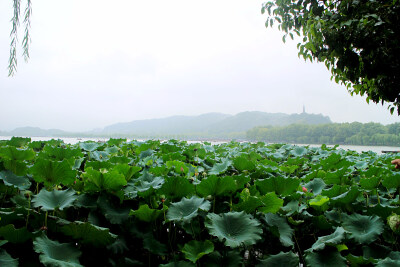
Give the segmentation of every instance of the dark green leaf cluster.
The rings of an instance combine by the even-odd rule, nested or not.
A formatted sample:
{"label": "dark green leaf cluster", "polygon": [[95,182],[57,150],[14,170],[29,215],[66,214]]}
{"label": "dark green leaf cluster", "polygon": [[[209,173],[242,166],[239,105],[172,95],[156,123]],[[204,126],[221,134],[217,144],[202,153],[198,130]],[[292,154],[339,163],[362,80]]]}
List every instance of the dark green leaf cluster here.
{"label": "dark green leaf cluster", "polygon": [[390,163],[393,157],[370,152],[361,154],[323,146],[316,148],[277,144],[231,142],[218,145],[206,143],[190,143],[173,140],[163,142],[154,140],[143,142],[112,139],[106,142],[87,142],[71,145],[56,140],[33,142],[28,138],[13,138],[8,141],[0,141],[0,264],[8,266],[82,266],[278,266],[319,266],[400,265],[400,253],[397,240],[399,232],[399,197],[400,175]]}
{"label": "dark green leaf cluster", "polygon": [[268,12],[266,26],[272,26],[274,22],[278,23],[278,28],[285,32],[284,41],[288,33],[293,40],[293,33],[303,36],[303,40],[298,45],[299,55],[306,59],[324,62],[327,68],[331,70],[332,76],[336,82],[345,84],[351,94],[367,95],[367,101],[371,100],[376,103],[383,102],[391,103],[390,112],[394,113],[395,108],[400,115],[400,31],[398,25],[400,25],[400,1],[394,0],[374,0],[370,1],[356,0],[346,0],[342,1],[332,0],[323,1],[313,0],[278,0],[265,3],[262,7],[262,13]]}

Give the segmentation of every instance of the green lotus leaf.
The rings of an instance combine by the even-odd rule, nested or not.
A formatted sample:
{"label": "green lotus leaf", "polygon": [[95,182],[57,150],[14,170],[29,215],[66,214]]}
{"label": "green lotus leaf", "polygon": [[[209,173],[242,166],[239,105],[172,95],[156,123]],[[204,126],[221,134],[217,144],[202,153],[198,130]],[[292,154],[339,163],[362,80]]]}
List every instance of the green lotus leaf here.
{"label": "green lotus leaf", "polygon": [[[131,166],[127,164],[117,164],[113,169],[124,175],[126,180],[128,181],[131,179],[133,175],[139,172],[142,168],[138,166]],[[115,158],[114,156],[113,158]]]}
{"label": "green lotus leaf", "polygon": [[32,160],[34,159],[36,154],[35,153],[32,149],[23,149],[17,148],[13,146],[2,146],[4,147],[0,147],[0,158],[16,161],[15,160],[23,161],[26,160]]}
{"label": "green lotus leaf", "polygon": [[1,249],[0,250],[0,266],[7,267],[17,267],[19,266],[18,259],[15,259],[10,256],[5,250]]}
{"label": "green lotus leaf", "polygon": [[185,261],[174,261],[176,262],[172,262],[165,264],[160,264],[159,267],[194,267],[195,265],[193,263]]}
{"label": "green lotus leaf", "polygon": [[233,159],[233,165],[238,171],[242,172],[246,170],[250,172],[255,170],[256,166],[255,161],[252,160],[248,155],[243,153],[240,156]]}
{"label": "green lotus leaf", "polygon": [[121,144],[126,142],[128,140],[124,138],[110,138],[107,142],[108,145],[111,146],[120,146]]}
{"label": "green lotus leaf", "polygon": [[372,258],[367,259],[362,256],[358,256],[358,257],[351,254],[348,254],[346,257],[347,261],[352,265],[350,266],[357,266],[370,265],[377,262],[378,261]]}
{"label": "green lotus leaf", "polygon": [[[138,179],[129,184],[131,185],[131,184],[136,182],[135,189],[136,187],[136,191],[143,193],[150,190],[151,189],[157,189],[161,188],[165,181],[164,178],[160,177],[155,177],[151,174],[147,172],[144,172],[142,176]],[[145,196],[149,194],[139,194]]]}
{"label": "green lotus leaf", "polygon": [[228,176],[222,177],[218,177],[215,175],[211,175],[206,178],[201,180],[201,182],[196,186],[196,190],[199,195],[205,197],[210,195],[214,196],[221,195],[226,195],[235,191],[236,189],[236,185],[235,181],[232,177]]}
{"label": "green lotus leaf", "polygon": [[165,180],[164,184],[162,186],[159,190],[159,194],[162,194],[166,196],[166,198],[175,199],[180,199],[180,198],[192,195],[195,192],[195,188],[193,184],[191,184],[189,180],[183,177],[175,176],[171,176],[173,177],[166,177]]}
{"label": "green lotus leaf", "polygon": [[73,205],[73,203],[77,198],[73,189],[63,190],[65,191],[59,190],[54,190],[49,192],[43,188],[39,193],[33,197],[32,202],[34,207],[41,207],[41,209],[46,211],[60,209],[58,210],[62,210]]}
{"label": "green lotus leaf", "polygon": [[114,242],[117,236],[109,232],[109,229],[100,227],[87,222],[76,221],[73,223],[71,223],[62,227],[61,230],[65,235],[70,236],[75,239],[80,239],[83,244],[89,244],[96,247],[106,246]]}
{"label": "green lotus leaf", "polygon": [[107,249],[112,251],[115,254],[122,254],[127,251],[129,251],[129,249],[126,244],[125,239],[122,237],[118,237],[113,243],[107,246]]}
{"label": "green lotus leaf", "polygon": [[187,243],[186,243],[182,249],[182,251],[184,254],[186,259],[190,260],[194,263],[203,256],[210,253],[214,251],[214,244],[210,241],[209,240],[203,241],[199,241],[193,240]]}
{"label": "green lotus leaf", "polygon": [[322,236],[318,237],[318,240],[313,244],[311,248],[306,251],[322,250],[324,249],[326,245],[332,246],[333,245],[337,245],[341,243],[346,237],[346,231],[341,227],[337,227],[335,231],[335,232],[330,235]]}
{"label": "green lotus leaf", "polygon": [[367,211],[366,215],[368,215],[373,216],[371,215],[376,215],[384,219],[391,215],[393,213],[400,213],[400,207],[391,206],[379,204],[378,204],[371,206],[367,207]]}
{"label": "green lotus leaf", "polygon": [[91,152],[96,150],[99,146],[100,148],[100,144],[93,142],[83,142],[79,143],[79,146],[82,150]]}
{"label": "green lotus leaf", "polygon": [[38,158],[30,170],[33,175],[34,180],[39,183],[43,182],[46,187],[50,187],[61,184],[65,185],[69,185],[73,184],[76,178],[76,171],[71,169],[73,168],[70,165],[67,160],[59,161],[54,161],[46,159]]}
{"label": "green lotus leaf", "polygon": [[278,237],[279,237],[281,243],[285,246],[293,246],[294,244],[292,240],[292,237],[294,233],[294,231],[289,225],[286,220],[286,218],[284,218],[276,214],[268,213],[263,218],[270,227],[271,232]]}
{"label": "green lotus leaf", "polygon": [[349,232],[349,237],[353,239],[360,244],[369,244],[377,239],[380,234],[382,234],[384,225],[382,221],[379,217],[375,216],[364,216],[356,213],[351,215],[344,217],[342,226],[345,230]]}
{"label": "green lotus leaf", "polygon": [[208,267],[238,267],[242,266],[243,258],[238,251],[230,250],[227,251],[227,252],[222,255],[217,251],[215,251],[211,253],[206,256],[203,262],[205,262],[204,265]]}
{"label": "green lotus leaf", "polygon": [[360,191],[358,187],[356,186],[352,186],[348,191],[338,196],[334,197],[331,198],[331,201],[336,204],[337,203],[344,204],[348,204],[352,203],[356,200],[360,193]]}
{"label": "green lotus leaf", "polygon": [[309,192],[311,192],[315,195],[321,194],[322,190],[326,187],[326,185],[323,180],[319,178],[316,178],[314,179],[303,186],[307,188]]}
{"label": "green lotus leaf", "polygon": [[108,221],[112,224],[121,224],[128,220],[129,216],[130,208],[121,206],[121,205],[117,206],[113,205],[112,202],[103,195],[97,199],[98,207],[101,209],[102,213]]}
{"label": "green lotus leaf", "polygon": [[362,248],[363,252],[363,257],[366,259],[383,259],[389,256],[389,255],[392,251],[392,248],[383,245],[375,244],[377,243],[372,243],[367,246],[368,245],[364,245]]}
{"label": "green lotus leaf", "polygon": [[23,243],[32,238],[33,237],[32,233],[28,231],[26,227],[16,229],[14,225],[10,224],[7,225],[2,227],[0,227],[0,236],[11,243]]}
{"label": "green lotus leaf", "polygon": [[361,178],[359,182],[361,188],[368,190],[372,190],[377,188],[381,179],[380,177],[373,177],[369,178],[365,177],[367,178]]}
{"label": "green lotus leaf", "polygon": [[168,220],[174,221],[178,221],[189,222],[198,215],[198,211],[201,210],[208,211],[211,206],[210,202],[202,198],[198,198],[197,196],[193,196],[189,199],[183,197],[180,202],[172,203],[169,208],[166,216]]}
{"label": "green lotus leaf", "polygon": [[217,163],[213,165],[213,166],[209,171],[208,173],[211,175],[218,175],[223,173],[227,171],[227,170],[232,164],[232,162],[231,161],[227,159],[223,159],[221,163]]}
{"label": "green lotus leaf", "polygon": [[389,175],[383,178],[382,183],[382,185],[389,189],[391,188],[395,188],[396,189],[400,187],[400,174],[396,173],[397,174]]}
{"label": "green lotus leaf", "polygon": [[46,266],[74,267],[83,267],[79,262],[79,258],[81,254],[78,248],[74,247],[74,245],[69,243],[60,243],[56,241],[50,240],[47,236],[43,235],[42,237],[38,237],[33,241],[33,245],[35,252],[40,253],[39,260],[40,258],[40,262]]}
{"label": "green lotus leaf", "polygon": [[112,169],[114,166],[111,162],[107,161],[93,161],[87,160],[85,164],[85,171],[89,168],[91,168],[95,170],[106,169]]}
{"label": "green lotus leaf", "polygon": [[254,212],[257,208],[263,205],[262,201],[259,197],[253,196],[252,197],[248,188],[244,188],[240,194],[240,197],[241,201],[232,208],[237,211],[245,211],[246,213],[250,213]]}
{"label": "green lotus leaf", "polygon": [[156,255],[166,255],[167,251],[167,246],[164,244],[163,244],[154,238],[153,234],[150,233],[145,235],[143,241],[143,247],[147,250]]}
{"label": "green lotus leaf", "polygon": [[180,174],[180,173],[187,174],[189,170],[185,162],[174,160],[176,161],[167,161],[166,164],[167,168],[172,169],[175,171],[173,172]]}
{"label": "green lotus leaf", "polygon": [[281,266],[290,267],[290,266],[294,267],[298,267],[299,265],[299,257],[291,251],[289,252],[281,252],[278,254],[274,255],[270,255],[267,259],[261,260],[259,264],[257,264],[257,267],[268,266]]}
{"label": "green lotus leaf", "polygon": [[13,173],[10,171],[1,171],[0,174],[0,179],[2,179],[5,185],[10,186],[12,186],[19,189],[20,190],[24,190],[28,189],[31,185],[31,182],[30,182],[28,177],[24,176],[18,176]]}
{"label": "green lotus leaf", "polygon": [[46,144],[43,149],[42,152],[39,153],[39,157],[41,157],[58,161],[61,161],[65,159],[76,158],[80,158],[85,157],[79,148],[72,148],[68,147],[68,148],[63,147],[59,147],[53,146],[49,144]]}
{"label": "green lotus leaf", "polygon": [[104,151],[92,151],[94,152],[89,152],[89,157],[91,160],[100,161],[100,162],[104,161],[108,161],[110,157],[110,154]]}
{"label": "green lotus leaf", "polygon": [[305,259],[306,259],[307,266],[314,267],[333,267],[331,266],[340,267],[345,267],[347,266],[345,262],[346,259],[342,257],[340,253],[337,251],[324,250],[322,251],[309,253],[306,257]]}
{"label": "green lotus leaf", "polygon": [[98,171],[91,168],[87,168],[83,174],[84,178],[84,186],[87,191],[91,191],[98,192],[103,190],[110,191],[117,191],[127,184],[127,182],[124,175],[115,170],[105,171]]}
{"label": "green lotus leaf", "polygon": [[11,139],[6,142],[7,145],[17,147],[21,147],[25,146],[31,142],[31,138],[17,137],[12,136]]}
{"label": "green lotus leaf", "polygon": [[380,267],[396,267],[400,266],[400,260],[394,260],[389,258],[385,258],[385,259],[378,261],[375,266]]}
{"label": "green lotus leaf", "polygon": [[370,164],[367,163],[369,162],[362,161],[358,161],[358,163],[357,161],[355,165],[354,163],[354,167],[356,167],[358,169],[364,170],[368,168]]}
{"label": "green lotus leaf", "polygon": [[111,154],[116,154],[118,153],[120,149],[116,146],[109,146],[108,148],[107,146],[104,150],[106,153]]}
{"label": "green lotus leaf", "polygon": [[162,210],[152,209],[146,204],[142,205],[141,205],[138,210],[131,210],[131,213],[130,211],[129,215],[133,215],[137,217],[139,220],[149,222],[155,221],[163,212]]}
{"label": "green lotus leaf", "polygon": [[318,196],[314,198],[309,200],[309,204],[312,208],[313,207],[318,210],[326,210],[328,206],[328,204],[330,199],[328,197],[320,195],[316,195]]}
{"label": "green lotus leaf", "polygon": [[300,180],[296,178],[286,178],[282,176],[277,176],[279,177],[273,177],[265,179],[260,179],[255,181],[255,184],[261,193],[262,194],[266,194],[270,192],[274,192],[278,195],[287,196],[297,191],[298,187],[300,183]]}
{"label": "green lotus leaf", "polygon": [[244,245],[246,246],[255,244],[257,241],[261,239],[262,229],[260,223],[250,215],[245,213],[243,212],[230,212],[221,214],[209,213],[207,216],[208,220],[205,224],[208,229],[210,234],[217,237],[221,241],[223,241],[225,245],[234,248]]}
{"label": "green lotus leaf", "polygon": [[296,157],[301,157],[305,156],[308,152],[307,148],[299,146],[297,146],[291,150],[290,153],[292,155]]}

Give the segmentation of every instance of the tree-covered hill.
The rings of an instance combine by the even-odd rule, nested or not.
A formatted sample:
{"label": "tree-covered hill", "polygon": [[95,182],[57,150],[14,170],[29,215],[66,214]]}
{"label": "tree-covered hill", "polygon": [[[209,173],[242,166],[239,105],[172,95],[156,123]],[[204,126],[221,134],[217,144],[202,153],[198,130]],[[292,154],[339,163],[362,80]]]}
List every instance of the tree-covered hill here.
{"label": "tree-covered hill", "polygon": [[362,145],[381,145],[400,146],[400,123],[396,123],[385,126],[378,123],[366,123],[364,124],[357,122],[352,123],[337,123],[314,125],[296,124],[280,127],[267,126],[257,127],[247,131],[247,138],[253,140],[271,142],[271,143],[278,142],[303,143],[304,144],[312,143],[319,144],[339,144]]}

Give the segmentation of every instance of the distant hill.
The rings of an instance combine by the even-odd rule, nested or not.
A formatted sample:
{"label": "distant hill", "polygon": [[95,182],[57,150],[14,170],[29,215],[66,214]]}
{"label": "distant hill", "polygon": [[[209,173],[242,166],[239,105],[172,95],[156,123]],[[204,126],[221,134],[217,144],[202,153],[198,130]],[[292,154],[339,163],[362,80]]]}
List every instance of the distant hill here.
{"label": "distant hill", "polygon": [[296,114],[272,113],[260,112],[255,111],[253,112],[244,112],[233,115],[218,113],[210,113],[197,116],[176,116],[159,119],[140,120],[124,123],[119,123],[105,127],[101,133],[106,134],[118,134],[153,135],[191,134],[218,135],[232,133],[244,132],[256,126],[283,126],[295,123],[302,124],[322,124],[331,123],[330,118],[319,114],[310,114],[306,113]]}
{"label": "distant hill", "polygon": [[329,117],[318,114],[310,114],[306,113],[296,114],[272,113],[254,111],[252,112],[244,112],[233,115],[218,113],[209,113],[196,116],[175,116],[157,119],[137,120],[129,122],[110,125],[104,128],[82,133],[75,133],[54,129],[45,130],[37,127],[25,127],[17,128],[9,132],[3,132],[2,135],[19,136],[26,136],[37,137],[41,136],[54,137],[104,137],[115,136],[159,138],[180,135],[190,138],[238,138],[245,137],[246,131],[258,126],[286,126],[294,123],[301,124],[321,124],[332,123]]}
{"label": "distant hill", "polygon": [[62,130],[56,129],[47,129],[49,130],[42,129],[38,127],[20,127],[6,133],[11,136],[41,136],[56,137],[65,136],[71,134],[71,133]]}

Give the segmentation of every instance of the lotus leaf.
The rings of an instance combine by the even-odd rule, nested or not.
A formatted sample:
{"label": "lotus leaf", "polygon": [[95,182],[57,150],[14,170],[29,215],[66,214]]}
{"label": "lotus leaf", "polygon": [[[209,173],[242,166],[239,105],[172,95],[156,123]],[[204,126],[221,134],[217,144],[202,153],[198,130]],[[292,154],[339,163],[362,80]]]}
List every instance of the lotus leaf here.
{"label": "lotus leaf", "polygon": [[341,243],[346,237],[345,233],[347,232],[341,227],[337,227],[334,233],[330,234],[332,235],[322,236],[318,237],[318,239],[312,246],[308,251],[318,250],[322,250],[324,249],[326,245],[332,246],[333,245],[337,245]]}
{"label": "lotus leaf", "polygon": [[62,227],[61,230],[65,235],[70,236],[75,239],[80,239],[82,243],[86,244],[90,244],[96,247],[106,246],[110,244],[115,240],[117,236],[109,232],[108,228],[99,227],[87,222],[76,221],[73,223],[71,223]]}
{"label": "lotus leaf", "polygon": [[169,177],[165,178],[165,182],[164,183],[159,191],[159,193],[168,196],[172,199],[180,199],[180,198],[192,195],[195,191],[195,188],[193,184],[191,184],[189,180],[185,178],[177,176],[171,176],[173,177]]}
{"label": "lotus leaf", "polygon": [[67,185],[72,185],[76,178],[76,171],[72,169],[70,165],[67,160],[59,161],[54,161],[46,159],[38,158],[30,170],[33,175],[34,180],[39,183],[43,182],[45,186],[49,187],[60,184]]}
{"label": "lotus leaf", "polygon": [[23,243],[33,237],[32,233],[28,231],[26,227],[16,229],[14,225],[10,224],[7,225],[2,227],[0,227],[0,236],[11,243]]}
{"label": "lotus leaf", "polygon": [[58,210],[62,210],[73,205],[73,203],[77,198],[73,189],[64,190],[64,191],[60,190],[60,191],[56,190],[50,191],[43,189],[38,193],[40,194],[35,195],[32,201],[34,207],[41,207],[42,210],[46,211],[60,209]]}
{"label": "lotus leaf", "polygon": [[294,267],[298,267],[299,265],[299,257],[291,251],[289,252],[280,252],[279,254],[273,255],[268,256],[268,258],[261,261],[257,266],[257,267],[268,266],[277,266]]}
{"label": "lotus leaf", "polygon": [[189,222],[198,215],[198,211],[201,210],[208,211],[211,206],[210,202],[202,198],[199,198],[193,195],[190,199],[184,198],[179,202],[172,203],[168,210],[166,217],[169,220],[174,221],[178,221]]}
{"label": "lotus leaf", "polygon": [[331,266],[340,267],[346,267],[345,258],[343,258],[339,252],[334,250],[324,250],[322,251],[309,253],[306,257],[307,266],[314,267],[333,267]]}
{"label": "lotus leaf", "polygon": [[250,215],[246,214],[242,211],[243,212],[230,212],[221,214],[209,213],[207,216],[208,220],[205,224],[208,229],[210,234],[217,237],[221,241],[223,241],[225,245],[234,248],[244,245],[246,246],[255,244],[257,241],[261,239],[262,230],[259,222]]}
{"label": "lotus leaf", "polygon": [[184,254],[186,259],[191,260],[194,264],[199,259],[205,255],[210,253],[214,251],[214,246],[212,242],[208,240],[204,241],[199,241],[193,240],[187,243],[186,243],[182,249],[182,251]]}
{"label": "lotus leaf", "polygon": [[96,150],[99,146],[100,148],[100,144],[93,142],[83,142],[79,143],[79,146],[82,150],[91,152]]}
{"label": "lotus leaf", "polygon": [[375,216],[366,216],[355,213],[351,215],[347,216],[343,219],[343,223],[342,225],[345,230],[349,232],[349,237],[353,239],[360,244],[369,244],[377,239],[379,235],[383,232],[383,222],[379,217]]}
{"label": "lotus leaf", "polygon": [[227,171],[227,170],[232,164],[233,163],[229,160],[225,159],[220,163],[216,163],[209,171],[209,174],[212,175],[219,175]]}
{"label": "lotus leaf", "polygon": [[5,185],[10,186],[12,186],[19,189],[20,190],[25,190],[29,188],[31,184],[28,177],[24,176],[18,176],[13,173],[10,171],[1,171],[0,174],[0,179],[2,179]]}
{"label": "lotus leaf", "polygon": [[39,258],[41,263],[42,263],[46,266],[75,267],[81,267],[79,260],[81,253],[78,248],[74,247],[72,244],[66,243],[60,243],[56,241],[50,240],[47,236],[43,235],[44,236],[36,238],[33,242],[33,246],[35,251],[40,254]]}
{"label": "lotus leaf", "polygon": [[218,177],[214,175],[211,175],[206,178],[201,180],[201,182],[197,185],[196,190],[199,195],[205,197],[210,195],[214,196],[221,195],[227,195],[230,193],[234,192],[236,189],[236,184],[234,178],[230,176],[220,177]]}
{"label": "lotus leaf", "polygon": [[18,259],[15,259],[10,256],[5,250],[1,249],[0,250],[0,266],[7,267],[18,267]]}
{"label": "lotus leaf", "polygon": [[282,217],[276,214],[268,213],[263,218],[267,224],[274,235],[278,236],[283,246],[293,246],[294,244],[292,240],[292,237],[294,233],[294,230],[290,227],[285,218]]}
{"label": "lotus leaf", "polygon": [[265,179],[260,179],[256,181],[255,180],[255,184],[261,193],[264,194],[271,192],[275,192],[278,195],[286,196],[291,194],[297,190],[300,183],[300,180],[296,178],[286,178],[282,176],[277,176],[279,177],[273,177]]}
{"label": "lotus leaf", "polygon": [[141,205],[138,210],[133,211],[132,209],[129,215],[133,215],[137,217],[139,220],[149,222],[155,221],[163,212],[162,210],[152,209],[146,204],[142,205]]}

